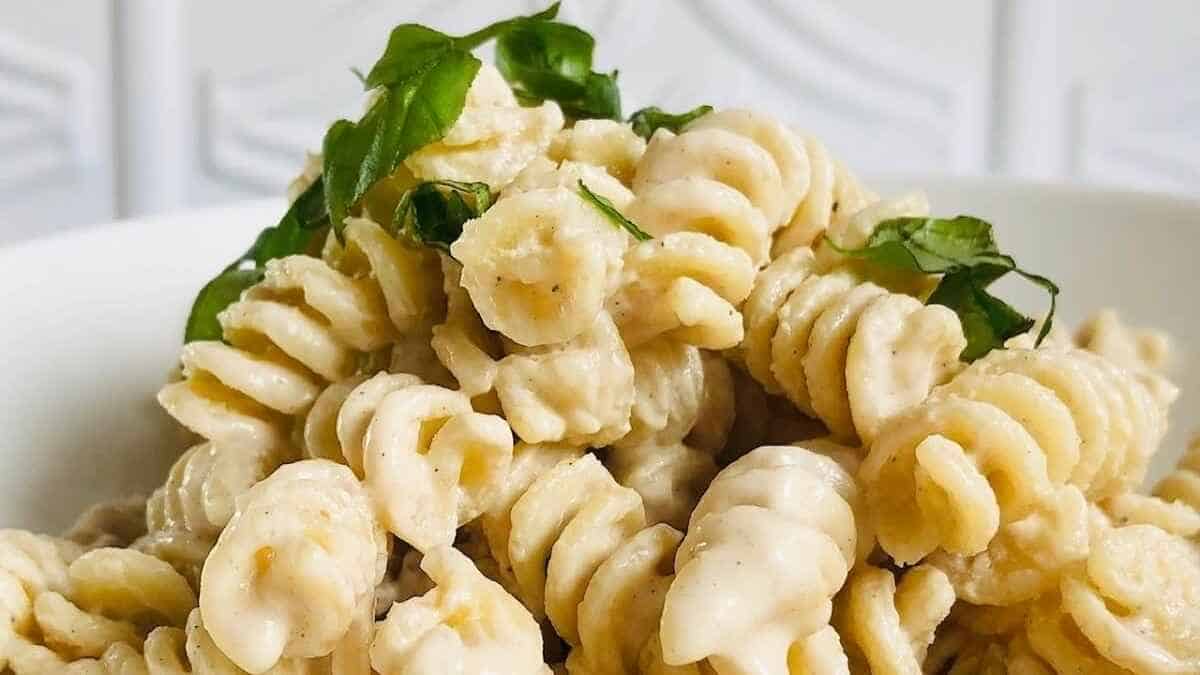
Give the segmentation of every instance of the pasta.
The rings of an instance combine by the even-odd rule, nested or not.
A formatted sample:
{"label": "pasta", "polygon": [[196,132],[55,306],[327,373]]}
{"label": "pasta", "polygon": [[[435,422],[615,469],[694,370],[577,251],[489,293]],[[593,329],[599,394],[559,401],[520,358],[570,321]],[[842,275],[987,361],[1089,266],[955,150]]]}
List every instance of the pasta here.
{"label": "pasta", "polygon": [[366,431],[363,472],[385,527],[420,551],[452,543],[456,528],[479,516],[492,500],[512,459],[513,434],[502,418],[473,412],[465,395],[438,386],[414,384],[388,394],[379,402],[377,410]]}
{"label": "pasta", "polygon": [[626,435],[630,429],[630,413],[634,398],[634,370],[630,357],[610,316],[602,311],[593,317],[591,326],[582,334],[565,343],[533,348],[519,348],[499,362],[496,383],[496,392],[505,416],[517,436],[528,443],[563,442],[572,445],[602,446]]}
{"label": "pasta", "polygon": [[926,651],[934,638],[934,632],[948,615],[955,600],[954,589],[945,574],[933,567],[921,565],[906,571],[898,583],[888,570],[866,565],[854,571],[848,580],[836,607],[834,624],[861,665],[855,672],[869,672],[875,675],[920,674]]}
{"label": "pasta", "polygon": [[800,410],[820,418],[840,441],[871,443],[885,420],[925,399],[932,387],[950,378],[957,371],[958,357],[967,344],[959,321],[949,308],[924,305],[912,297],[891,293],[872,283],[859,283],[848,273],[817,274],[815,257],[810,249],[798,248],[781,257],[760,273],[744,309],[746,329],[742,351],[748,371],[772,393],[784,393]]}
{"label": "pasta", "polygon": [[1107,530],[1096,541],[1083,571],[1063,579],[1060,596],[1052,596],[1036,604],[1029,618],[1028,637],[1035,651],[1059,672],[1084,667],[1089,672],[1183,673],[1200,670],[1200,647],[1195,638],[1200,630],[1200,614],[1197,610],[1200,593],[1200,563],[1191,544],[1149,525],[1135,525]]}
{"label": "pasta", "polygon": [[462,263],[461,285],[467,290],[484,324],[526,348],[567,341],[587,331],[618,282],[628,235],[608,222],[603,215],[572,190],[560,188],[527,191],[500,199],[485,215],[466,224],[461,235],[450,248],[453,256]]}
{"label": "pasta", "polygon": [[547,151],[553,138],[563,125],[562,113],[556,104],[549,102],[533,108],[522,107],[501,75],[492,65],[484,64],[480,68],[468,91],[464,109],[455,124],[441,140],[418,150],[407,158],[403,164],[419,179],[483,182],[497,190],[510,182],[531,160]]}
{"label": "pasta", "polygon": [[646,150],[646,142],[633,131],[629,125],[602,119],[579,120],[571,127],[558,132],[551,143],[548,153],[551,158],[557,161],[564,160],[601,167],[614,178],[627,186],[631,183],[638,164]]}
{"label": "pasta", "polygon": [[871,448],[862,472],[883,548],[900,562],[916,561],[940,546],[953,553],[974,554],[985,549],[1001,525],[1024,517],[1055,493],[1055,484],[1071,483],[1091,498],[1125,490],[1143,479],[1147,462],[1165,431],[1165,410],[1136,379],[1099,358],[1080,351],[1010,349],[991,353],[943,387],[927,402],[892,420]]}
{"label": "pasta", "polygon": [[638,197],[629,214],[652,234],[660,237],[679,230],[708,234],[728,245],[742,249],[756,266],[766,262],[772,234],[789,220],[809,185],[809,162],[801,139],[774,119],[741,109],[708,114],[691,123],[678,135],[660,129],[651,140],[636,171],[632,189]]}
{"label": "pasta", "polygon": [[[1168,411],[1179,391],[1167,378],[1167,336],[1125,323],[1112,309],[1094,314],[1073,337],[1054,318],[1058,287],[1001,252],[988,223],[972,216],[937,218],[921,192],[880,199],[817,141],[762,113],[701,107],[675,113],[650,105],[625,118],[615,72],[595,70],[591,35],[556,20],[559,5],[453,36],[415,23],[398,26],[364,81],[368,106],[360,119],[335,122],[288,189],[289,211],[196,296],[177,368],[157,399],[190,440],[156,491],[90,508],[62,538],[0,529],[0,675],[1000,675],[1200,673],[1200,438],[1150,494],[1137,491],[1168,428]],[[988,293],[1009,271],[1050,291],[1052,311],[1039,323]],[[495,68],[470,54],[494,39]]]}
{"label": "pasta", "polygon": [[349,629],[358,608],[373,603],[373,589],[383,577],[387,554],[385,537],[373,514],[369,497],[348,468],[323,460],[306,460],[286,465],[239,497],[237,512],[221,534],[206,563],[200,584],[200,608],[206,627],[218,649],[242,669],[261,673],[287,657],[319,657],[329,654]]}
{"label": "pasta", "polygon": [[[869,537],[860,532],[861,502],[853,477],[834,460],[819,453],[841,450],[826,443],[812,443],[813,448],[770,446],[759,448],[728,466],[716,477],[696,507],[675,560],[676,576],[666,594],[661,626],[664,662],[678,666],[706,659],[718,673],[788,673],[788,650],[828,626],[833,595],[840,589],[850,568],[870,549]],[[708,618],[700,624],[691,619],[699,615]]]}
{"label": "pasta", "polygon": [[464,675],[549,675],[549,669],[542,663],[542,638],[537,624],[527,610],[496,583],[485,578],[463,554],[447,545],[426,551],[421,567],[435,583],[435,587],[424,595],[393,605],[370,645],[371,666],[381,674],[431,675],[449,672]]}
{"label": "pasta", "polygon": [[707,235],[689,232],[677,232],[639,243],[626,254],[619,288],[607,305],[621,331],[621,336],[629,347],[635,348],[657,337],[664,336],[708,349],[724,349],[736,346],[743,337],[742,320],[737,308],[751,291],[755,270],[749,258],[740,250],[724,245]]}
{"label": "pasta", "polygon": [[342,273],[325,261],[304,256],[292,256],[268,262],[263,282],[253,287],[220,315],[226,342],[200,341],[186,344],[181,355],[185,380],[164,386],[157,397],[164,408],[184,426],[219,445],[268,446],[287,445],[286,421],[308,410],[325,384],[351,376],[358,367],[357,355],[387,348],[399,333],[422,329],[441,311],[440,280],[434,254],[405,247],[368,219],[349,220],[344,232],[347,243],[342,265],[352,272]]}

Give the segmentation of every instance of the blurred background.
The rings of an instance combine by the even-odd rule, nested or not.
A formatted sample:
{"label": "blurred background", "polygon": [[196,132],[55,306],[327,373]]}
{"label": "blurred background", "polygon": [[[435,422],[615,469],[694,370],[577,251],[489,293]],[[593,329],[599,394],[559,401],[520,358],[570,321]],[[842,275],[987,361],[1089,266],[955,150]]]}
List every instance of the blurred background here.
{"label": "blurred background", "polygon": [[[857,172],[868,175],[927,174],[995,175],[1093,183],[1194,195],[1200,186],[1200,5],[1193,0],[906,0],[567,0],[561,16],[597,36],[599,69],[618,68],[626,113],[649,104],[680,110],[704,103],[761,107],[819,136]],[[317,148],[326,125],[337,116],[357,116],[362,92],[349,67],[369,68],[396,22],[417,21],[460,34],[502,17],[543,8],[547,0],[194,0],[40,0],[0,3],[0,243],[104,221],[276,195],[299,169],[305,150]]]}

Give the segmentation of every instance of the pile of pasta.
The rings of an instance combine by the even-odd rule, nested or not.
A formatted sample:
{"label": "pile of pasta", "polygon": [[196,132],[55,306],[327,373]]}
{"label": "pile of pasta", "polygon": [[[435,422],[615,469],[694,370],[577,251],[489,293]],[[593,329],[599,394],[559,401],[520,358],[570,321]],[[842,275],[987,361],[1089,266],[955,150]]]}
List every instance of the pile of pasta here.
{"label": "pile of pasta", "polygon": [[[225,339],[185,345],[180,376],[158,394],[162,406],[197,438],[150,497],[97,506],[61,539],[14,530],[0,531],[0,673],[185,673],[797,675],[803,673],[1200,673],[1200,444],[1149,495],[1137,492],[1164,434],[1175,389],[1163,376],[1166,341],[1101,312],[1073,337],[1055,333],[1039,346],[1026,335],[966,366],[958,359],[967,343],[956,313],[924,302],[932,280],[842,257],[886,219],[929,214],[921,195],[881,200],[818,143],[763,114],[739,110],[712,111],[677,131],[659,129],[647,142],[618,121],[582,120],[568,126],[555,103],[523,108],[498,73],[486,65],[472,86],[464,113],[446,138],[408,157],[404,170],[417,180],[485,181],[500,197],[445,252],[394,238],[365,209],[316,255],[271,260],[262,279],[219,315]],[[579,194],[581,180],[652,237],[637,240]],[[294,197],[320,173],[316,159],[292,188]]]}

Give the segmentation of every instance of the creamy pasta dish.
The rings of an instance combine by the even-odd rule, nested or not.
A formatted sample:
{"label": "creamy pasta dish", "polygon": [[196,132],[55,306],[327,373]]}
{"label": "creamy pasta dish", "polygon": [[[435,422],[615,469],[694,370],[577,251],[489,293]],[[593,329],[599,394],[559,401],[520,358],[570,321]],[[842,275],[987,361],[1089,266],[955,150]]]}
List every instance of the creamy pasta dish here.
{"label": "creamy pasta dish", "polygon": [[[414,23],[396,26],[379,61],[361,77],[366,93],[361,119],[336,121],[291,187],[288,211],[197,294],[175,376],[158,393],[159,404],[195,438],[152,494],[96,505],[61,537],[0,529],[0,673],[459,675],[667,675],[1200,673],[1200,443],[1151,492],[1140,492],[1178,390],[1166,379],[1167,340],[1105,310],[1071,334],[1052,320],[1058,287],[1002,251],[991,224],[967,215],[939,215],[921,194],[878,196],[816,139],[764,112],[703,106],[678,114],[651,107],[623,115],[616,74],[593,71],[591,35],[556,19],[557,6],[456,37]],[[1009,274],[1047,290],[1051,311],[1037,321],[993,294],[992,283]],[[494,43],[494,66],[473,54]]]}

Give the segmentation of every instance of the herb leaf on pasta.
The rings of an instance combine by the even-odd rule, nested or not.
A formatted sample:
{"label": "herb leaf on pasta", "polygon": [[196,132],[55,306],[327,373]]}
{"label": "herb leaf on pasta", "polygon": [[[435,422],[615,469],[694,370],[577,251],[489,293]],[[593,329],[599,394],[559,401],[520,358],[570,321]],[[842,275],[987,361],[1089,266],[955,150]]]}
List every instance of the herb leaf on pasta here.
{"label": "herb leaf on pasta", "polygon": [[635,133],[648,140],[658,128],[665,128],[676,133],[689,123],[707,114],[713,110],[712,105],[701,105],[689,111],[677,114],[669,113],[655,106],[644,108],[637,111],[630,116],[629,120]]}
{"label": "herb leaf on pasta", "polygon": [[944,305],[955,311],[962,322],[968,345],[961,356],[964,361],[972,361],[1003,345],[1006,340],[1029,330],[1036,322],[989,293],[989,285],[1011,272],[1043,288],[1050,296],[1050,307],[1036,341],[1039,346],[1051,329],[1059,288],[1047,278],[1022,270],[1011,256],[999,252],[990,223],[976,217],[961,215],[950,219],[910,217],[891,219],[879,224],[861,249],[842,249],[826,238],[825,243],[844,255],[870,261],[878,265],[944,276],[926,303]]}
{"label": "herb leaf on pasta", "polygon": [[591,204],[616,225],[626,230],[638,241],[648,241],[654,237],[643,230],[637,225],[622,214],[608,198],[591,191],[581,179],[578,183],[580,197]]}
{"label": "herb leaf on pasta", "polygon": [[616,83],[617,73],[605,74],[592,71],[595,40],[589,33],[575,26],[543,19],[532,18],[514,24],[499,36],[496,46],[496,65],[524,103],[533,104],[546,100],[557,101],[565,114],[575,119],[594,118],[621,119],[621,101]]}
{"label": "herb leaf on pasta", "polygon": [[405,192],[396,210],[392,225],[395,233],[404,234],[416,242],[448,251],[450,246],[461,234],[464,223],[483,214],[494,203],[494,196],[486,183],[467,183],[455,181],[429,181],[421,184]]}

